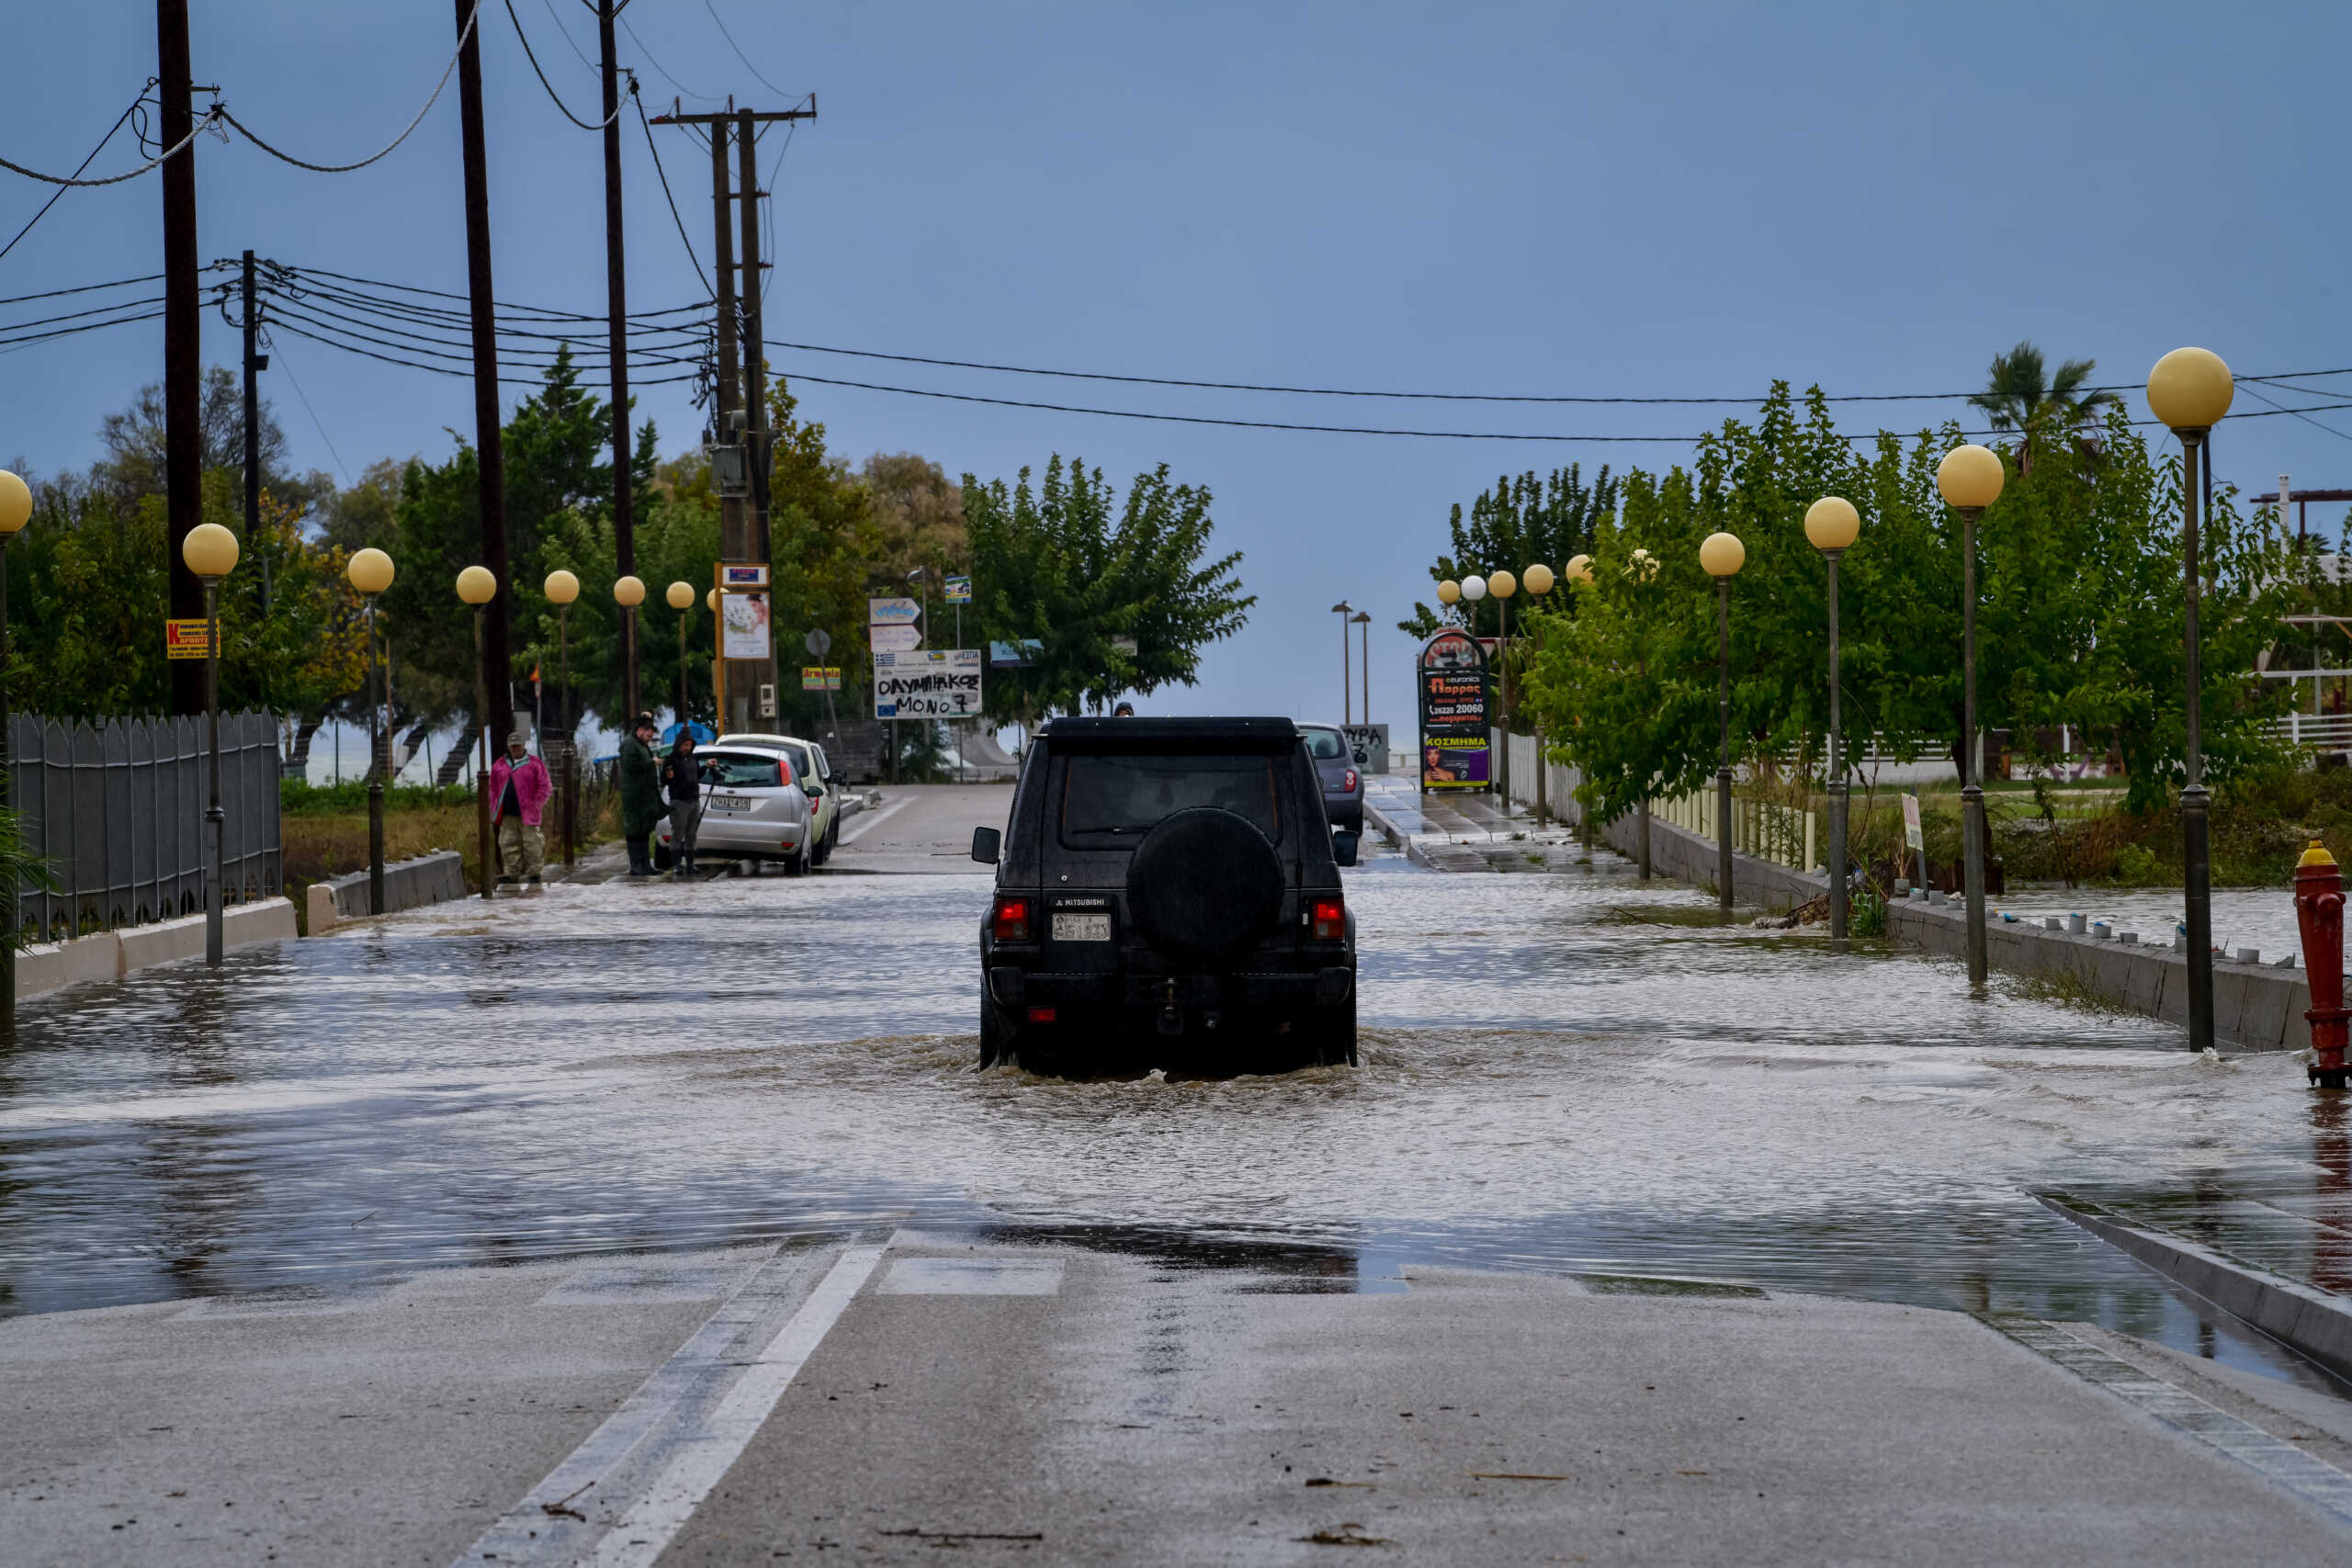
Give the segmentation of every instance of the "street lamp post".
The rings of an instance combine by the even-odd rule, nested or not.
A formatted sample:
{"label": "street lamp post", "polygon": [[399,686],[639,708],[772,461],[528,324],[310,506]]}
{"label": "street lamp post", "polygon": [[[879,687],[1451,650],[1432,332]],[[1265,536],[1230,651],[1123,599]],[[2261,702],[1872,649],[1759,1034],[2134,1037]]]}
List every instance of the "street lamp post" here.
{"label": "street lamp post", "polygon": [[1369,709],[1369,627],[1372,618],[1368,612],[1360,611],[1351,617],[1360,633],[1359,675],[1362,682],[1362,712],[1361,722],[1369,728],[1371,722]]}
{"label": "street lamp post", "polygon": [[[1535,808],[1539,824],[1549,824],[1547,776],[1540,723],[1532,728],[1536,764],[1535,793]],[[1522,584],[1530,594],[1539,600],[1547,595],[1556,582],[1555,575],[1546,564],[1537,563],[1529,566],[1522,575]]]}
{"label": "street lamp post", "polygon": [[[1473,638],[1476,637],[1476,604],[1487,596],[1488,587],[1486,578],[1474,573],[1467,574],[1461,580],[1458,589],[1459,597],[1471,606],[1465,613],[1466,628]],[[1484,787],[1490,793],[1494,787],[1491,779]],[[1508,813],[1508,800],[1506,796],[1503,808]],[[1487,727],[1490,737],[1492,727],[1490,718]],[[1490,757],[1490,775],[1493,771]]]}
{"label": "street lamp post", "polygon": [[561,847],[564,866],[574,864],[576,842],[577,776],[577,721],[569,673],[568,612],[580,592],[579,579],[571,570],[560,569],[548,573],[543,583],[543,595],[558,608],[560,649],[560,712],[567,735],[561,799]]}
{"label": "street lamp post", "polygon": [[2184,347],[2165,355],[2152,370],[2146,389],[2151,411],[2180,438],[2184,454],[2182,488],[2185,614],[2185,773],[2180,802],[2185,874],[2189,1047],[2194,1052],[2211,1048],[2214,1037],[2210,897],[2210,797],[2201,779],[2201,671],[2199,640],[2199,468],[2211,428],[2225,416],[2233,397],[2233,379],[2224,361],[2206,349]]}
{"label": "street lamp post", "polygon": [[[6,678],[8,651],[6,545],[28,523],[31,511],[30,490],[18,475],[0,469],[0,812],[8,808],[12,790],[9,741],[10,719]],[[20,924],[16,901],[17,889],[12,877],[0,882],[0,1038],[13,1038],[15,990],[14,944]]]}
{"label": "street lamp post", "polygon": [[202,524],[183,538],[183,561],[201,581],[205,592],[207,632],[205,689],[209,732],[209,799],[205,817],[206,964],[218,967],[223,953],[223,852],[224,816],[220,797],[219,716],[219,640],[218,590],[220,581],[236,564],[240,549],[234,534],[218,524]]}
{"label": "street lamp post", "polygon": [[1352,723],[1352,673],[1350,666],[1349,619],[1354,608],[1350,602],[1344,600],[1331,606],[1331,611],[1339,617],[1341,633],[1343,712],[1343,724]]}
{"label": "street lamp post", "polygon": [[1509,663],[1510,647],[1508,626],[1509,602],[1518,590],[1518,580],[1509,570],[1500,570],[1487,578],[1487,592],[1497,600],[1498,612],[1498,695],[1502,711],[1502,743],[1499,771],[1502,812],[1507,816],[1511,812],[1510,760],[1512,746],[1512,694]]}
{"label": "street lamp post", "polygon": [[691,607],[695,597],[691,584],[680,581],[671,583],[665,592],[666,603],[678,613],[678,664],[676,714],[679,728],[683,731],[688,723],[688,689],[687,638]]}
{"label": "street lamp post", "polygon": [[629,680],[628,727],[633,734],[639,714],[644,711],[639,705],[640,694],[638,680],[638,616],[646,591],[644,581],[633,575],[625,575],[616,581],[612,590],[615,602],[623,611],[625,656]]}
{"label": "street lamp post", "polygon": [[480,749],[476,773],[478,852],[482,897],[494,899],[497,878],[493,874],[489,798],[490,719],[484,611],[498,592],[497,577],[487,569],[478,565],[465,568],[457,578],[457,591],[461,601],[473,608],[476,653],[477,721]]}
{"label": "street lamp post", "polygon": [[1734,904],[1734,867],[1732,840],[1733,781],[1729,747],[1728,614],[1730,581],[1744,566],[1745,546],[1736,536],[1719,530],[1701,543],[1701,566],[1716,581],[1718,604],[1719,682],[1719,763],[1717,777],[1719,909],[1728,918]]}
{"label": "street lamp post", "polygon": [[362,595],[365,605],[365,632],[368,651],[368,682],[370,759],[368,795],[369,837],[369,914],[380,916],[385,912],[384,882],[384,777],[388,765],[379,684],[376,613],[377,598],[393,583],[396,567],[387,552],[368,547],[352,554],[345,571],[352,587]]}
{"label": "street lamp post", "polygon": [[[1563,576],[1568,584],[1592,584],[1595,581],[1590,569],[1590,556],[1579,552],[1567,561]],[[1577,810],[1578,837],[1581,847],[1589,853],[1594,841],[1590,810],[1580,802]]]}
{"label": "street lamp post", "polygon": [[1975,633],[1976,604],[1975,525],[1984,510],[1998,498],[2006,479],[2000,457],[1983,446],[1966,443],[1948,453],[1938,467],[1938,486],[1942,496],[1962,521],[1963,705],[1961,768],[1963,824],[1963,880],[1966,927],[1964,939],[1971,987],[1983,987],[1988,975],[1984,922],[1985,821],[1977,733]]}
{"label": "street lamp post", "polygon": [[1825,556],[1827,576],[1828,684],[1828,856],[1830,874],[1830,931],[1834,940],[1849,935],[1848,840],[1849,795],[1841,733],[1838,565],[1841,556],[1858,538],[1860,521],[1857,510],[1842,498],[1832,496],[1817,500],[1805,513],[1804,529],[1809,541]]}

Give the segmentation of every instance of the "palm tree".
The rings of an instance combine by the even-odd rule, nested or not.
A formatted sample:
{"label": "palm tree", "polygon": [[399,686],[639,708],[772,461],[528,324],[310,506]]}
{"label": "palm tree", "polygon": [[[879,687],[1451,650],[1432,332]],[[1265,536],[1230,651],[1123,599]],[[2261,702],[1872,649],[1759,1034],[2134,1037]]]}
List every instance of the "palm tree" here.
{"label": "palm tree", "polygon": [[2101,411],[2120,401],[2111,390],[2083,390],[2097,364],[2093,359],[2066,360],[2051,378],[2041,351],[2030,341],[2022,341],[2007,353],[1996,355],[1990,367],[1987,389],[1968,399],[1970,405],[1985,412],[1995,431],[2018,430],[2023,435],[2019,456],[2019,471],[2030,470],[2034,440],[2039,433],[2052,426],[2062,431],[2079,431],[2094,423]]}

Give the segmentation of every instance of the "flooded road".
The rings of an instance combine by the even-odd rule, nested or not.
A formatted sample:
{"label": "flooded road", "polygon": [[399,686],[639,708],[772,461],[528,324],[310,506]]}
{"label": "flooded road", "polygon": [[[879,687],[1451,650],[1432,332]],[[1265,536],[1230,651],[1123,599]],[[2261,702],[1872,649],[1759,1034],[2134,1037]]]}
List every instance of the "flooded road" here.
{"label": "flooded road", "polygon": [[1545,1272],[1690,1275],[1872,1299],[2090,1320],[2179,1343],[2196,1320],[2154,1277],[2038,1206],[2029,1190],[2177,1192],[2226,1167],[2233,1188],[2288,1202],[2329,1182],[2298,1063],[2283,1056],[2198,1060],[2165,1025],[2058,1005],[2009,987],[1971,1001],[1952,964],[1789,933],[1713,926],[1706,896],[1623,874],[1445,878],[1385,855],[1350,875],[1363,953],[1363,1066],[1227,1081],[1068,1083],[975,1067],[976,931],[990,883],[975,874],[725,879],[695,886],[556,886],[537,900],[445,906],[339,936],[233,955],[216,978],[177,966],[25,1005],[17,1050],[0,1063],[0,1310],[20,1314],[286,1287],[334,1287],[436,1268],[813,1235],[896,1220],[990,1235],[1049,1235],[1140,1252],[1298,1256],[1303,1274],[1347,1273],[1372,1289],[1410,1261]]}

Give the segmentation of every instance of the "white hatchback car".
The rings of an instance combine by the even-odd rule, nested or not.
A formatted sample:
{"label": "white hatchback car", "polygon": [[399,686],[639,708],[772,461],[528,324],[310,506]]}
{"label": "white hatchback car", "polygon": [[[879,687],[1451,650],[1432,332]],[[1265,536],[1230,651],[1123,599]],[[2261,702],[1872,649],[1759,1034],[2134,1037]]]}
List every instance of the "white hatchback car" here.
{"label": "white hatchback car", "polygon": [[[814,804],[788,754],[772,749],[716,743],[697,752],[703,786],[703,813],[696,831],[695,852],[698,858],[732,859],[756,865],[763,862],[780,862],[791,876],[807,873],[815,863]],[[672,823],[665,818],[657,828],[656,863],[666,866],[674,861]]]}
{"label": "white hatchback car", "polygon": [[714,744],[719,747],[755,748],[780,751],[788,757],[814,810],[812,863],[822,866],[839,842],[841,809],[844,795],[843,786],[831,769],[823,749],[812,741],[790,736],[747,732],[721,736]]}

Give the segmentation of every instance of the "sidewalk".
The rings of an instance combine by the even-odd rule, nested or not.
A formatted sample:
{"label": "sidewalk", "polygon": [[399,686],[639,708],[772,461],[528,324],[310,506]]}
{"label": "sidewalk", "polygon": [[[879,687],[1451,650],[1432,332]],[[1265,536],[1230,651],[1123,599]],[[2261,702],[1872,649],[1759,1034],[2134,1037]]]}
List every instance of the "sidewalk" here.
{"label": "sidewalk", "polygon": [[1579,845],[1573,827],[1556,820],[1541,827],[1532,812],[1518,810],[1506,814],[1500,797],[1484,794],[1423,795],[1409,775],[1374,775],[1365,779],[1366,822],[1417,863],[1439,871],[1505,873],[1579,871],[1603,874],[1631,874],[1634,863],[1600,843],[1589,852]]}

